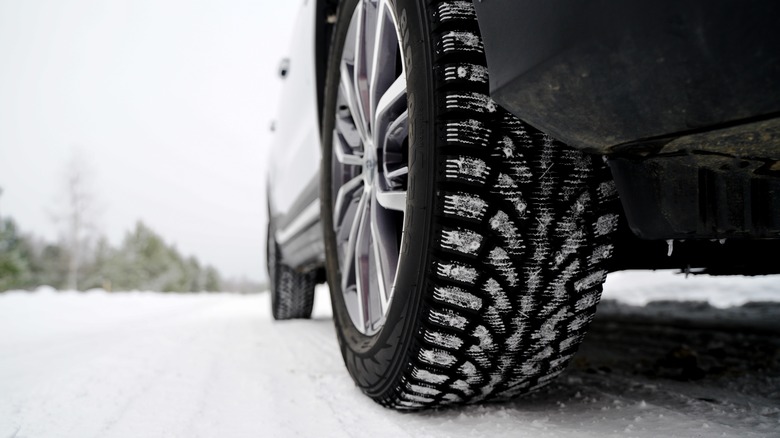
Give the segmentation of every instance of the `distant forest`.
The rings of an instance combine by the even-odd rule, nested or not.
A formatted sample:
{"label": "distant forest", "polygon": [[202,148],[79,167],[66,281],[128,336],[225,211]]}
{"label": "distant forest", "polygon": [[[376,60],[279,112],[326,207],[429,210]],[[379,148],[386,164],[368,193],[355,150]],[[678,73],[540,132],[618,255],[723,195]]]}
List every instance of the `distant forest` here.
{"label": "distant forest", "polygon": [[[57,242],[48,242],[22,231],[14,220],[7,216],[0,218],[0,292],[15,289],[29,290],[46,285],[62,290],[85,290],[99,288],[111,291],[143,290],[165,292],[188,292],[209,291],[256,292],[265,290],[267,285],[243,279],[224,280],[214,267],[201,264],[197,258],[183,255],[143,222],[137,222],[134,229],[126,233],[119,247],[114,247],[99,231],[94,221],[101,214],[101,205],[91,188],[95,186],[87,157],[75,152],[67,164],[52,218],[58,226],[60,238]],[[0,186],[0,196],[4,192]]]}
{"label": "distant forest", "polygon": [[[5,217],[0,223],[0,291],[15,289],[33,289],[44,284],[59,289],[84,290],[99,288],[107,290],[147,290],[172,292],[221,291],[223,283],[219,272],[211,266],[204,266],[194,257],[183,256],[175,247],[166,243],[161,237],[142,222],[138,222],[133,230],[127,233],[119,247],[112,247],[105,237],[98,238],[94,243],[82,242],[75,246],[66,239],[58,243],[47,242],[20,231],[14,220]],[[236,291],[235,284],[231,284],[231,289]]]}

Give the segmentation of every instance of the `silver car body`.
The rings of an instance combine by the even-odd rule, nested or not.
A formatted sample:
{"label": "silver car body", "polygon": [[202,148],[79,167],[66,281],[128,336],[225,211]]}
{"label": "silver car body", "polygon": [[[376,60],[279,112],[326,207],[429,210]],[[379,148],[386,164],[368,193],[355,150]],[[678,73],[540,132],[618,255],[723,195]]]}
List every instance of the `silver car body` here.
{"label": "silver car body", "polygon": [[320,132],[316,99],[315,42],[315,1],[306,1],[299,10],[289,51],[289,59],[285,63],[281,97],[274,126],[274,136],[267,162],[268,199],[270,219],[276,242],[283,245],[316,223],[319,218],[319,202],[316,196],[316,187],[319,182],[319,169],[321,157],[320,144]]}

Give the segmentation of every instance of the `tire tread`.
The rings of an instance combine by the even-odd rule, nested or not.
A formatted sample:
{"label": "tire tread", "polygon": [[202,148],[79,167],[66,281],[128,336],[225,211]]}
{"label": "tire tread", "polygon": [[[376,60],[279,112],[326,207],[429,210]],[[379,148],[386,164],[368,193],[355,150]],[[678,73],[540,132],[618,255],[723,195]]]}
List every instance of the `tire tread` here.
{"label": "tire tread", "polygon": [[[439,112],[440,175],[438,182],[439,216],[422,321],[405,370],[395,386],[377,401],[386,406],[403,410],[513,398],[547,384],[565,368],[581,340],[598,302],[605,273],[603,266],[613,251],[609,239],[616,226],[616,197],[609,172],[599,159],[569,148],[513,117],[488,97],[487,78],[483,48],[473,12],[463,9],[470,1],[433,1],[434,66]],[[458,10],[444,18],[441,11]]]}
{"label": "tire tread", "polygon": [[316,281],[316,275],[315,271],[307,272],[298,272],[285,265],[276,262],[272,284],[272,314],[275,320],[302,319],[307,319],[311,317]]}
{"label": "tire tread", "polygon": [[[426,3],[432,65],[433,114],[431,127],[435,133],[434,151],[433,202],[424,206],[432,210],[431,239],[421,277],[410,289],[418,292],[413,305],[404,299],[398,320],[386,324],[379,336],[367,339],[351,334],[345,310],[335,304],[336,324],[346,365],[357,385],[377,402],[392,409],[409,410],[514,398],[547,384],[564,370],[582,339],[598,303],[612,248],[611,237],[617,226],[619,204],[609,171],[600,158],[576,151],[529,126],[499,107],[489,96],[487,65],[472,2],[461,0],[431,0]],[[337,263],[331,261],[329,281],[338,298]],[[350,16],[346,6],[340,17]]]}

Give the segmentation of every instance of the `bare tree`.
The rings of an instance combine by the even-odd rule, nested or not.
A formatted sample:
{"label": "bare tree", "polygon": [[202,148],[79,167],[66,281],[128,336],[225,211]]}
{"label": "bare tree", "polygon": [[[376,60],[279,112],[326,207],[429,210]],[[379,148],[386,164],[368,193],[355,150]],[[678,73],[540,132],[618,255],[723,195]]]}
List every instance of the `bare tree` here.
{"label": "bare tree", "polygon": [[80,152],[76,151],[72,155],[66,169],[62,213],[55,216],[56,220],[63,223],[62,232],[62,240],[67,253],[68,265],[66,284],[68,289],[78,290],[80,271],[84,261],[87,257],[90,245],[97,232],[96,227],[97,203],[92,188],[92,172],[87,160]]}

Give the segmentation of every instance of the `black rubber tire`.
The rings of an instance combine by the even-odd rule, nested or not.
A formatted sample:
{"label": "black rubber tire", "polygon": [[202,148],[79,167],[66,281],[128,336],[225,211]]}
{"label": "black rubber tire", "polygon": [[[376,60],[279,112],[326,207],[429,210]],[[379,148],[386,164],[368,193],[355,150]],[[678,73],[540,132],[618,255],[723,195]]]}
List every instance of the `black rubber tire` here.
{"label": "black rubber tire", "polygon": [[564,369],[581,341],[598,303],[612,247],[610,239],[618,220],[616,190],[602,158],[583,154],[562,144],[527,125],[497,106],[488,96],[487,71],[473,5],[467,1],[395,1],[406,66],[410,124],[407,208],[393,299],[383,328],[373,336],[362,335],[352,324],[343,300],[333,224],[333,197],[331,191],[332,137],[338,80],[338,66],[348,24],[357,0],[341,1],[331,48],[323,118],[322,213],[328,274],[337,334],[347,369],[361,390],[380,404],[402,410],[512,398],[544,385]]}
{"label": "black rubber tire", "polygon": [[269,226],[267,245],[267,256],[268,270],[271,283],[270,287],[272,315],[275,320],[301,319],[307,319],[311,317],[316,281],[316,272],[298,272],[280,262],[278,246],[274,240]]}

